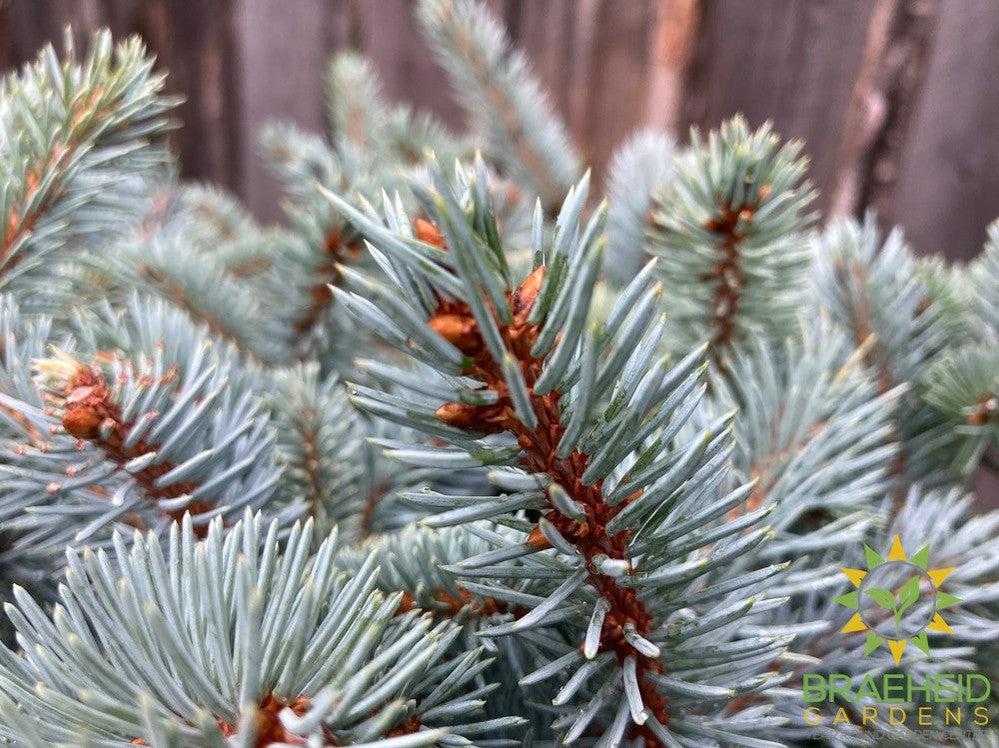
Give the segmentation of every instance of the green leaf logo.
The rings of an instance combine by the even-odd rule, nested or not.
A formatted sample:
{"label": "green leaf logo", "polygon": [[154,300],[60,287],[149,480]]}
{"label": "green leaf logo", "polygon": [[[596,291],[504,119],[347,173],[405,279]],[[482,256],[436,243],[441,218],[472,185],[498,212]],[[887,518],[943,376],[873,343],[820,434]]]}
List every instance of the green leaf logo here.
{"label": "green leaf logo", "polygon": [[896,600],[894,594],[889,590],[883,588],[871,587],[864,592],[873,599],[878,605],[886,610],[894,612],[896,608]]}
{"label": "green leaf logo", "polygon": [[[926,632],[953,633],[940,611],[960,602],[960,598],[940,590],[942,584],[955,567],[929,568],[930,549],[928,543],[909,558],[906,553],[899,535],[894,535],[886,558],[868,546],[864,546],[867,569],[841,567],[842,571],[856,590],[835,598],[835,602],[856,612],[842,628],[840,633],[866,632],[865,655],[870,655],[886,641],[897,666],[909,640],[924,654],[930,654]],[[901,633],[902,615],[920,600],[921,582],[924,578],[930,583],[933,600],[932,618],[915,634],[903,637]],[[882,587],[864,587],[863,583],[869,572],[886,564],[906,564],[917,573],[902,584],[896,593]],[[861,613],[860,593],[866,594],[882,609],[892,614],[895,630],[895,639],[886,639],[872,631]]]}
{"label": "green leaf logo", "polygon": [[920,576],[917,575],[909,579],[903,584],[898,593],[898,609],[899,613],[903,613],[919,599],[919,594]]}
{"label": "green leaf logo", "polygon": [[895,625],[896,636],[900,636],[901,619],[906,610],[916,603],[919,598],[919,592],[920,576],[916,575],[906,581],[900,588],[897,595],[887,589],[876,587],[871,587],[865,591],[880,607],[892,613]]}

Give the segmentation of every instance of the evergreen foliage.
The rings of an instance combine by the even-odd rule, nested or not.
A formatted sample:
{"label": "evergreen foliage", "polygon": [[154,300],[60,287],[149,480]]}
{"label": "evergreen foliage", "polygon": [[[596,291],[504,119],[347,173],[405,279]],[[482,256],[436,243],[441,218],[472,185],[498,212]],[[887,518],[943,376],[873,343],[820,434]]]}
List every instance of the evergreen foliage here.
{"label": "evergreen foliage", "polygon": [[750,337],[784,336],[804,302],[805,275],[810,260],[804,231],[812,216],[806,212],[813,196],[809,183],[802,181],[806,166],[799,143],[782,144],[767,124],[753,133],[741,117],[725,123],[704,141],[697,131],[692,132],[690,149],[676,160],[676,178],[660,196],[659,209],[654,217],[659,235],[653,247],[660,259],[660,275],[678,292],[665,296],[666,312],[671,316],[676,344],[685,347],[707,339],[715,356],[733,342]]}
{"label": "evergreen foliage", "polygon": [[[0,731],[22,745],[95,741],[108,745],[224,745],[226,737],[237,736],[241,745],[301,742],[302,737],[325,744],[416,746],[438,742],[467,744],[467,737],[519,723],[518,716],[482,721],[473,716],[494,686],[477,687],[474,680],[487,664],[476,650],[454,653],[450,647],[460,630],[450,621],[436,622],[415,610],[397,616],[401,593],[386,596],[373,590],[378,572],[370,558],[351,577],[335,569],[336,532],[312,549],[312,523],[294,526],[285,544],[278,544],[276,522],[266,526],[259,515],[248,514],[225,533],[219,521],[213,522],[203,543],[198,541],[190,519],[172,526],[163,544],[154,534],[137,535],[131,546],[116,537],[114,558],[87,550],[69,553],[69,568],[51,619],[23,592],[8,609],[30,660],[4,653],[0,666],[5,722]],[[407,729],[413,719],[430,728],[416,732]],[[25,715],[13,707],[11,697],[27,707]],[[386,733],[399,736],[392,742],[377,740]]]}
{"label": "evergreen foliage", "polygon": [[646,235],[650,228],[654,196],[666,187],[673,168],[674,144],[668,136],[652,130],[643,130],[632,136],[616,151],[610,164],[607,191],[609,203],[607,227],[608,253],[615,261],[605,263],[605,270],[609,279],[619,286],[632,277],[645,262]]}
{"label": "evergreen foliage", "polygon": [[[5,77],[0,90],[0,211],[4,217],[0,255],[3,290],[26,289],[24,296],[37,306],[59,286],[50,276],[59,263],[52,255],[62,248],[72,250],[91,241],[103,242],[119,227],[134,219],[136,182],[145,179],[163,158],[163,151],[150,145],[150,139],[171,125],[166,115],[175,101],[160,96],[164,76],[152,73],[153,64],[136,38],[114,48],[109,32],[96,35],[85,58],[77,61],[72,36],[66,36],[67,59],[61,62],[52,46],[46,47],[34,64],[26,65],[20,73]],[[26,292],[36,280],[41,293]]]}
{"label": "evergreen foliage", "polygon": [[[929,742],[913,726],[834,722],[872,701],[822,703],[822,725],[802,723],[802,681],[807,674],[907,674],[920,682],[974,670],[999,678],[999,512],[976,513],[970,490],[975,472],[999,443],[999,223],[992,225],[983,255],[964,267],[913,256],[897,230],[882,238],[874,215],[817,225],[802,147],[738,117],[682,146],[655,132],[638,133],[619,148],[605,185],[594,185],[521,53],[477,0],[420,0],[416,18],[469,115],[469,132],[453,133],[425,113],[388,101],[370,63],[339,53],[328,66],[328,136],[273,122],[261,133],[262,153],[285,189],[281,224],[262,227],[233,196],[209,185],[184,184],[163,140],[172,104],[140,43],[95,35],[86,56],[50,50],[0,84],[0,644],[0,743],[31,746],[357,745],[386,748],[429,745],[744,746],[989,744],[955,730]],[[897,538],[912,554],[929,543],[934,567],[948,567],[949,627],[900,652],[871,651],[864,631],[849,628],[852,586],[842,576]]]}
{"label": "evergreen foliage", "polygon": [[553,114],[550,103],[532,74],[522,53],[511,49],[504,28],[474,0],[428,0],[419,6],[418,14],[427,38],[449,76],[457,95],[474,120],[476,143],[506,175],[538,197],[548,209],[555,208],[580,171],[563,125]]}

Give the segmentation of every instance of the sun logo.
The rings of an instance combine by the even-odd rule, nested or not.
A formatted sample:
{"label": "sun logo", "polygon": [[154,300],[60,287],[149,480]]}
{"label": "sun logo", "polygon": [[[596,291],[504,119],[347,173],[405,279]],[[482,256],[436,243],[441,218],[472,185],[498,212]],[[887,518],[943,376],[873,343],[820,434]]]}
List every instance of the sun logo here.
{"label": "sun logo", "polygon": [[930,545],[925,545],[909,559],[899,537],[895,535],[886,559],[865,544],[866,570],[842,567],[842,571],[856,589],[834,599],[840,604],[856,612],[842,629],[842,633],[867,631],[864,653],[867,657],[886,641],[896,666],[900,661],[907,644],[911,643],[925,654],[929,654],[927,632],[954,633],[939,611],[959,603],[960,599],[939,589],[955,567],[929,569]]}

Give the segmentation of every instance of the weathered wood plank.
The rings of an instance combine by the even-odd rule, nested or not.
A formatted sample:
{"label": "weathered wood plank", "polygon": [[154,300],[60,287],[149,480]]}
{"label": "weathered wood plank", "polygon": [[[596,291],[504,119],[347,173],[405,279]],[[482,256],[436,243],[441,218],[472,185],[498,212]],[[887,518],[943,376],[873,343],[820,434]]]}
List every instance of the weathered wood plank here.
{"label": "weathered wood plank", "polygon": [[[709,127],[740,110],[755,124],[770,117],[783,135],[804,138],[813,162],[811,172],[827,204],[844,141],[847,106],[855,86],[874,4],[835,0],[760,0],[751,4],[732,0],[487,0],[491,8],[506,23],[514,43],[524,48],[581,152],[600,170],[615,145],[637,125],[677,123],[669,99],[685,86],[679,125]],[[175,137],[186,177],[213,180],[238,189],[265,218],[275,216],[274,187],[256,156],[255,137],[261,123],[276,114],[313,130],[324,127],[322,92],[326,57],[335,48],[349,47],[370,56],[385,82],[387,96],[433,112],[455,127],[463,120],[445,78],[425,48],[412,17],[413,0],[298,0],[294,2],[179,0],[8,0],[0,3],[0,68],[9,69],[30,58],[45,40],[60,43],[63,26],[72,24],[81,38],[98,26],[109,25],[117,35],[140,31],[170,74],[168,88],[189,98],[179,113],[186,125]],[[917,249],[967,258],[979,250],[985,224],[999,212],[999,119],[995,81],[999,75],[999,19],[990,0],[899,0],[917,16],[925,6],[943,3],[923,93],[907,93],[915,107],[901,136],[885,135],[892,174],[886,182],[884,159],[872,158],[861,168],[860,191],[890,220],[900,220]],[[685,17],[696,31],[686,82],[662,59],[664,44]]]}
{"label": "weathered wood plank", "polygon": [[158,57],[160,64],[170,72],[167,89],[187,97],[177,112],[184,125],[173,137],[179,150],[184,175],[193,178],[208,179],[234,189],[240,184],[241,152],[245,146],[239,119],[240,113],[238,80],[240,65],[239,49],[235,37],[233,19],[234,0],[187,2],[183,0],[148,0],[141,5],[137,27]]}
{"label": "weathered wood plank", "polygon": [[580,131],[584,151],[597,179],[601,179],[614,149],[636,129],[641,126],[646,113],[644,107],[650,64],[650,48],[656,8],[646,0],[624,3],[602,0],[596,12],[591,68],[587,88],[589,92],[585,125]]}
{"label": "weathered wood plank", "polygon": [[508,0],[502,12],[494,6],[493,11],[505,25],[513,44],[523,50],[530,62],[531,68],[549,97],[554,108],[562,113],[570,130],[577,138],[585,117],[586,100],[585,89],[591,63],[592,22],[595,16],[596,0],[581,0],[575,3],[570,0],[552,0],[542,3],[524,3]]}
{"label": "weathered wood plank", "polygon": [[824,199],[832,183],[847,105],[857,75],[872,3],[857,3],[850,0],[816,0],[808,3],[791,0],[758,0],[749,4],[732,0],[705,1],[700,31],[688,79],[684,121],[702,128],[713,127],[726,118],[742,111],[753,125],[772,119],[776,130],[784,136],[804,139],[811,159],[811,175]]}
{"label": "weathered wood plank", "polygon": [[76,32],[79,42],[84,42],[92,30],[106,26],[119,36],[134,31],[131,17],[135,0],[81,0],[75,3],[70,0],[10,0],[0,3],[0,69],[17,66],[26,61],[34,58],[39,48],[50,41],[61,51],[64,29],[70,25]]}
{"label": "weathered wood plank", "polygon": [[921,252],[941,252],[954,259],[974,257],[981,249],[987,223],[999,216],[999,15],[994,0],[943,0],[934,52],[909,140],[902,159],[895,217],[906,229],[908,240]]}
{"label": "weathered wood plank", "polygon": [[863,58],[846,116],[833,191],[828,200],[828,214],[833,215],[858,214],[872,207],[886,228],[894,224],[900,160],[904,151],[933,50],[934,36],[940,9],[940,0],[879,0],[871,16]]}
{"label": "weathered wood plank", "polygon": [[566,122],[571,137],[586,162],[593,167],[598,182],[615,147],[643,122],[645,95],[650,65],[650,39],[654,28],[655,4],[652,0],[635,0],[626,4],[609,0],[551,0],[543,3],[507,2],[501,14],[514,44],[524,50],[537,77]]}
{"label": "weathered wood plank", "polygon": [[645,104],[645,125],[677,136],[682,113],[682,104],[686,86],[690,61],[693,54],[701,17],[701,3],[697,0],[658,0],[655,25],[650,47],[649,80]]}
{"label": "weathered wood plank", "polygon": [[241,141],[239,190],[251,210],[263,219],[277,219],[280,215],[279,196],[280,188],[260,157],[257,145],[260,128],[271,121],[291,122],[308,131],[321,132],[326,128],[323,83],[327,57],[323,24],[324,4],[321,0],[302,0],[292,3],[275,3],[270,0],[244,0],[237,5],[235,22],[241,62],[239,81],[239,137]]}
{"label": "weathered wood plank", "polygon": [[[836,0],[627,0],[486,0],[506,24],[513,42],[523,49],[582,153],[595,165],[598,177],[615,145],[641,123],[711,127],[740,110],[755,124],[771,118],[784,136],[805,138],[813,176],[827,206],[849,131],[844,133],[851,94],[855,91],[875,4]],[[277,116],[311,130],[325,129],[323,80],[326,60],[334,48],[352,48],[370,57],[383,79],[388,99],[409,102],[460,128],[463,118],[446,81],[419,35],[408,0],[0,0],[0,72],[20,65],[48,40],[60,45],[64,26],[72,24],[81,42],[93,29],[108,25],[117,36],[140,32],[169,73],[168,90],[188,97],[179,112],[185,127],[174,136],[186,178],[211,180],[235,188],[263,218],[277,217],[277,187],[256,155],[256,135],[262,122]],[[857,193],[878,204],[885,218],[900,221],[916,249],[965,259],[978,253],[987,223],[999,215],[999,18],[993,0],[899,0],[911,15],[940,11],[934,38],[913,51],[916,62],[929,61],[925,79],[909,71],[904,128],[887,128],[882,139],[891,158],[869,158],[859,169]],[[999,478],[982,473],[979,499],[999,506]],[[898,65],[887,45],[883,63]]]}

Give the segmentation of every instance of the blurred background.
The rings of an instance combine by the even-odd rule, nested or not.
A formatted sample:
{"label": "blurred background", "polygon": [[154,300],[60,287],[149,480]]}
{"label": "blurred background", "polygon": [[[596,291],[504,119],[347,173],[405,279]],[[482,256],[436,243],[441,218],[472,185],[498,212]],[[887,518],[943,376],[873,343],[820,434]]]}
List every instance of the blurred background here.
{"label": "blurred background", "polygon": [[[918,252],[940,252],[952,258],[967,258],[980,251],[986,224],[999,215],[999,4],[990,0],[488,0],[515,43],[526,51],[581,151],[600,177],[616,144],[637,127],[652,124],[684,138],[690,126],[710,127],[741,110],[754,125],[770,118],[783,136],[804,138],[825,213],[859,212],[872,205],[886,224],[900,223]],[[20,65],[48,40],[59,41],[66,23],[82,32],[108,25],[117,35],[139,32],[170,74],[168,89],[188,96],[181,112],[185,128],[175,135],[186,177],[215,181],[236,190],[262,218],[277,218],[276,188],[257,157],[256,136],[262,123],[278,117],[317,131],[324,127],[324,64],[333,50],[350,47],[368,56],[382,75],[387,96],[432,111],[453,127],[461,127],[461,114],[414,24],[411,0],[0,0],[0,71]]]}
{"label": "blurred background", "polygon": [[[739,111],[755,125],[770,118],[783,136],[803,139],[826,216],[876,209],[883,225],[900,224],[916,251],[962,260],[979,253],[988,223],[999,215],[999,2],[992,0],[486,0],[515,43],[525,51],[580,150],[600,179],[615,148],[634,129],[647,125],[671,132],[682,142],[691,126],[710,128]],[[0,0],[0,72],[34,57],[42,43],[60,40],[67,23],[82,34],[107,25],[118,36],[139,32],[170,74],[167,88],[188,98],[179,112],[185,126],[173,136],[187,178],[221,183],[239,194],[262,220],[279,217],[278,190],[257,156],[257,135],[263,123],[279,118],[318,132],[326,127],[325,64],[332,51],[349,48],[368,56],[382,77],[387,98],[412,103],[460,129],[462,115],[415,25],[412,0]],[[978,483],[979,499],[999,504],[999,478],[984,472]]]}

